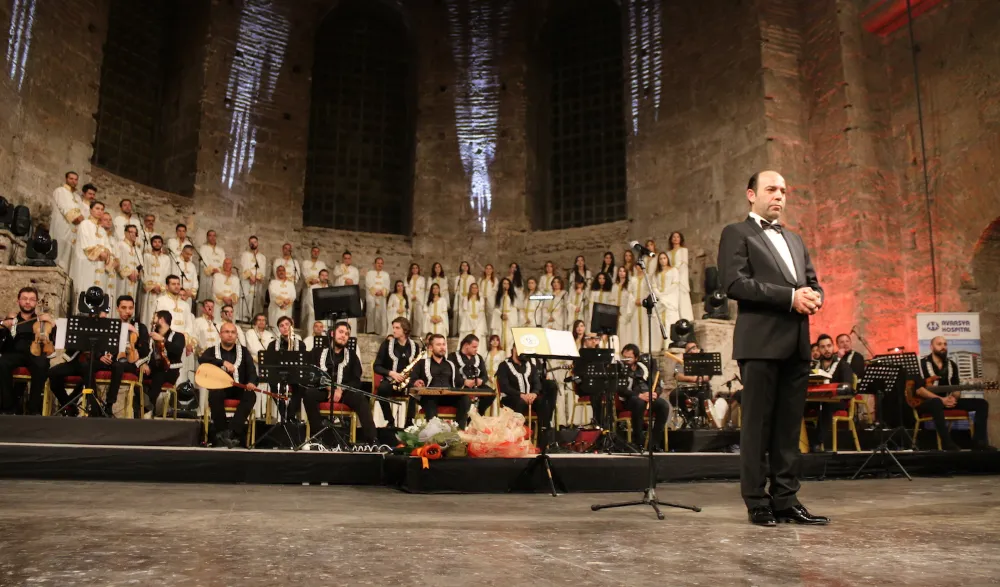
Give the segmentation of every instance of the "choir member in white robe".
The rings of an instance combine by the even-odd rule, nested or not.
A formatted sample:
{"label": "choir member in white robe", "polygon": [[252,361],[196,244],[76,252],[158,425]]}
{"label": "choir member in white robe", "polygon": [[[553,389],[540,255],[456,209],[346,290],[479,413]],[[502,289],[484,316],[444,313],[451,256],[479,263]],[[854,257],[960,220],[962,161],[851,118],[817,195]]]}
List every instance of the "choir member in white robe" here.
{"label": "choir member in white robe", "polygon": [[297,295],[295,284],[287,275],[286,270],[284,266],[278,266],[276,274],[278,276],[270,282],[268,290],[270,295],[270,301],[268,309],[268,321],[272,324],[277,324],[280,317],[292,317],[294,305]]}
{"label": "choir member in white robe", "polygon": [[331,287],[328,270],[324,268],[318,272],[317,278],[316,282],[311,284],[303,290],[303,294],[304,298],[302,304],[305,311],[303,313],[303,326],[310,324],[316,321],[315,309],[313,301],[313,292],[315,289]]}
{"label": "choir member in white robe", "polygon": [[135,225],[138,231],[142,221],[133,211],[133,205],[131,200],[126,198],[121,200],[119,204],[120,214],[114,217],[113,222],[115,237],[118,241],[125,240],[126,227],[129,225]]}
{"label": "choir member in white robe", "polygon": [[165,284],[166,277],[170,275],[171,263],[167,254],[163,252],[163,238],[158,235],[152,235],[150,242],[151,250],[143,256],[143,262],[142,283],[144,299],[142,316],[145,321],[152,321],[158,297],[166,291]]}
{"label": "choir member in white robe", "polygon": [[184,246],[179,256],[174,259],[173,266],[171,272],[181,278],[181,289],[185,292],[187,297],[192,300],[198,300],[199,284],[199,274],[197,266],[193,258],[194,252],[194,246],[189,244]]}
{"label": "choir member in white robe", "polygon": [[571,323],[578,320],[588,324],[591,317],[587,313],[589,307],[588,302],[589,293],[586,284],[582,279],[574,282],[572,291],[567,294],[566,309],[567,307],[567,320]]}
{"label": "choir member in white robe", "polygon": [[468,262],[462,261],[459,268],[458,275],[452,280],[451,295],[451,305],[453,312],[451,323],[452,336],[457,335],[461,324],[462,316],[464,309],[463,301],[468,294],[469,286],[477,281],[471,273],[471,268]]}
{"label": "choir member in white robe", "polygon": [[499,280],[496,275],[493,264],[487,264],[484,268],[483,275],[479,282],[480,293],[486,305],[487,321],[489,332],[492,332],[492,323],[493,313],[495,306],[496,293],[499,287]]}
{"label": "choir member in white robe", "polygon": [[427,280],[428,293],[431,285],[436,284],[440,287],[441,294],[446,300],[450,300],[450,285],[443,270],[443,266],[439,263],[435,262],[432,266],[430,277]]}
{"label": "choir member in white robe", "polygon": [[538,289],[540,293],[547,294],[552,293],[552,282],[556,275],[555,267],[553,262],[549,261],[544,264],[543,274],[538,278]]}
{"label": "choir member in white robe", "polygon": [[156,217],[152,214],[146,214],[143,218],[142,224],[139,227],[139,237],[137,242],[142,246],[141,254],[144,255],[152,250],[151,245],[151,240],[153,236],[158,234],[155,228],[155,223]]}
{"label": "choir member in white robe", "polygon": [[611,304],[611,293],[612,283],[608,276],[604,273],[598,273],[594,278],[588,299],[588,305],[586,313],[587,321],[592,317],[593,305],[596,303]]}
{"label": "choir member in white robe", "polygon": [[175,226],[175,237],[168,238],[167,247],[174,258],[178,258],[183,250],[184,247],[188,245],[194,246],[192,242],[187,236],[187,228],[185,224],[180,223]]}
{"label": "choir member in white robe", "polygon": [[105,279],[106,286],[104,291],[109,295],[112,305],[118,297],[117,282],[117,271],[119,264],[119,260],[116,255],[117,251],[117,242],[114,236],[114,230],[113,219],[108,212],[104,212],[101,219],[100,225],[103,231],[105,245],[110,252],[109,259],[105,264],[105,270],[106,274]]}
{"label": "choir member in white robe", "polygon": [[573,284],[578,280],[582,280],[585,284],[585,289],[589,289],[591,287],[592,279],[592,273],[587,267],[584,256],[578,255],[575,259],[573,268],[568,274],[567,278],[568,292],[573,290]]}
{"label": "choir member in white robe", "polygon": [[266,257],[258,251],[259,241],[255,235],[248,238],[248,249],[241,254],[239,267],[241,272],[242,282],[241,298],[237,307],[237,314],[243,321],[249,321],[256,315],[262,312],[267,282],[265,278],[267,271]]}
{"label": "choir member in white robe", "polygon": [[104,207],[102,203],[96,201],[90,204],[89,217],[78,225],[76,243],[74,247],[70,274],[73,284],[73,295],[71,299],[77,300],[80,292],[84,292],[90,287],[97,286],[103,290],[107,290],[107,277],[106,264],[111,262],[112,256],[104,231],[99,225],[104,212]]}
{"label": "choir member in white robe", "polygon": [[624,265],[618,268],[616,281],[612,287],[611,303],[619,307],[618,336],[622,347],[627,344],[633,344],[637,343],[638,332],[635,321],[636,311],[635,302],[636,292],[634,288],[635,283],[631,278],[628,268]]}
{"label": "choir member in white robe", "polygon": [[461,313],[462,319],[462,323],[459,329],[459,338],[464,339],[467,335],[472,334],[476,335],[480,340],[486,339],[488,335],[488,329],[486,317],[487,309],[485,301],[480,294],[479,284],[474,282],[469,287],[469,292],[461,301],[463,308]]}
{"label": "choir member in white robe", "polygon": [[509,352],[514,342],[511,328],[520,326],[519,301],[510,279],[504,277],[501,281],[495,298],[492,334],[498,335],[501,340],[501,349],[505,352]]}
{"label": "choir member in white robe", "polygon": [[170,326],[171,330],[184,334],[186,339],[186,346],[182,361],[183,365],[177,381],[178,384],[189,380],[193,374],[195,363],[194,349],[197,341],[195,337],[193,324],[194,320],[191,304],[181,287],[180,278],[175,275],[168,275],[166,279],[166,292],[158,297],[153,311],[169,311],[172,315],[172,320]]}
{"label": "choir member in white robe", "polygon": [[[334,268],[332,276],[334,286],[355,285],[360,287],[360,273],[357,267],[352,264],[353,258],[350,251],[344,251],[342,255],[342,261]],[[357,332],[357,318],[349,318],[347,321],[351,328],[351,332]],[[360,295],[364,295],[364,291],[360,291]]]}
{"label": "choir member in white robe", "polygon": [[564,288],[564,283],[561,277],[555,276],[551,283],[551,290],[549,294],[553,296],[553,299],[547,300],[541,302],[541,327],[556,330],[566,330],[568,325],[567,319],[568,311],[568,295]]}
{"label": "choir member in white robe", "polygon": [[604,273],[609,278],[609,282],[613,280],[616,274],[616,263],[614,255],[611,251],[608,251],[604,254],[601,267],[598,273]]}
{"label": "choir member in white robe", "polygon": [[[636,269],[633,287],[635,291],[635,299],[633,307],[635,325],[637,340],[637,345],[642,353],[649,352],[648,321],[648,317],[645,309],[642,305],[642,301],[649,295],[649,290],[644,276],[645,272],[641,267],[637,267]],[[654,317],[653,330],[653,334],[654,338],[661,338],[659,329]],[[656,259],[650,259],[647,263],[650,270],[655,272]]]}
{"label": "choir member in white robe", "polygon": [[241,281],[238,274],[234,269],[232,259],[226,257],[221,264],[221,270],[213,275],[212,297],[217,306],[230,305],[235,309],[239,303],[240,295]]}
{"label": "choir member in white robe", "polygon": [[215,310],[216,306],[214,300],[206,299],[201,302],[201,315],[194,320],[193,332],[196,342],[196,346],[195,350],[196,356],[200,356],[207,349],[219,343],[221,341],[218,323],[217,325]]}
{"label": "choir member in white robe", "polygon": [[430,286],[424,314],[425,322],[423,330],[427,334],[438,334],[446,336],[449,330],[448,307],[449,306],[448,299],[442,292],[439,284],[434,283]]}
{"label": "choir member in white robe", "polygon": [[541,293],[538,289],[538,283],[536,279],[529,277],[525,285],[525,289],[519,300],[520,304],[520,314],[521,322],[520,326],[525,327],[536,327],[540,326],[541,314],[540,309],[542,302],[541,300],[532,300],[531,297]]}
{"label": "choir member in white robe", "polygon": [[282,256],[274,260],[272,268],[272,276],[277,279],[277,269],[284,266],[286,270],[286,278],[292,281],[298,287],[303,276],[301,265],[292,255],[293,251],[292,245],[286,242],[282,246]]}
{"label": "choir member in white robe", "polygon": [[221,307],[218,325],[220,326],[225,323],[233,324],[237,326],[237,338],[241,345],[247,347],[246,334],[244,330],[236,324],[235,320],[236,314],[234,305],[229,304],[220,305]]}
{"label": "choir member in white robe", "polygon": [[226,258],[225,250],[217,244],[217,233],[213,230],[209,230],[206,234],[206,243],[202,245],[198,250],[199,257],[201,261],[200,265],[202,269],[201,292],[201,297],[208,299],[215,299],[214,292],[214,276],[221,272],[223,263]]}
{"label": "choir member in white robe", "polygon": [[326,331],[324,323],[321,321],[312,321],[312,330],[310,335],[303,340],[307,351],[311,352],[316,348],[317,340],[322,340]]}
{"label": "choir member in white robe", "polygon": [[320,271],[328,270],[325,262],[319,259],[320,251],[319,247],[313,246],[311,249],[311,258],[300,265],[303,272],[303,286],[302,284],[303,296],[301,306],[301,323],[305,328],[315,320],[312,296],[312,290],[320,281],[319,277]]}
{"label": "choir member in white robe", "polygon": [[512,286],[516,295],[520,300],[523,296],[524,284],[520,267],[517,262],[512,262],[509,266],[507,278],[511,280]]}
{"label": "choir member in white robe", "polygon": [[391,327],[387,319],[386,306],[387,297],[390,292],[391,283],[389,274],[383,270],[384,260],[379,256],[374,263],[374,268],[366,273],[365,279],[366,309],[366,329],[368,333],[377,334],[383,334]]}
{"label": "choir member in white robe", "polygon": [[[681,318],[677,302],[681,288],[679,271],[671,265],[668,253],[662,252],[657,256],[657,266],[656,271],[653,275],[653,285],[657,292],[658,302],[656,311],[668,333],[671,325]],[[659,352],[665,345],[660,336],[653,336],[653,352]]]}
{"label": "choir member in white robe", "polygon": [[690,295],[689,259],[688,250],[684,245],[685,243],[683,233],[675,232],[670,235],[670,247],[669,254],[671,266],[677,269],[680,283],[680,291],[677,298],[677,306],[681,318],[690,320],[694,319]]}
{"label": "choir member in white robe", "polygon": [[52,210],[49,231],[52,238],[58,241],[57,265],[69,273],[75,245],[78,225],[83,222],[90,213],[89,208],[82,197],[77,195],[75,191],[78,184],[78,174],[68,171],[65,175],[65,183],[53,191],[51,198]]}
{"label": "choir member in white robe", "polygon": [[409,320],[412,326],[411,335],[415,338],[419,339],[423,334],[422,330],[424,321],[423,312],[427,295],[427,288],[426,279],[421,273],[421,269],[419,265],[415,263],[411,263],[408,273],[408,277],[406,285],[407,294],[409,297],[410,313]]}
{"label": "choir member in white robe", "polygon": [[408,293],[402,280],[396,280],[392,287],[392,292],[388,297],[386,305],[387,307],[387,316],[388,330],[385,334],[387,337],[392,335],[392,321],[398,318],[405,318],[409,321],[410,311],[410,303]]}
{"label": "choir member in white robe", "polygon": [[[488,349],[485,355],[484,360],[486,364],[486,371],[491,382],[493,382],[495,390],[495,380],[497,371],[499,367],[507,358],[507,354],[502,347],[502,342],[501,337],[497,334],[491,334],[488,343]],[[496,403],[493,405],[498,407]]]}
{"label": "choir member in white robe", "polygon": [[[268,327],[266,314],[258,313],[253,318],[253,326],[245,332],[246,346],[252,357],[255,364],[259,370],[260,353],[268,348],[275,338],[273,334]],[[258,396],[255,406],[255,414],[260,418],[267,418],[267,407],[276,405],[272,402],[268,402],[264,394],[257,394]],[[269,390],[269,385],[263,379],[258,386],[264,390]],[[272,407],[272,415],[277,416],[276,407]]]}
{"label": "choir member in white robe", "polygon": [[[636,271],[638,268],[634,252],[630,249],[624,252],[622,265],[626,268],[630,279],[634,279]],[[617,281],[617,270],[613,276]]]}
{"label": "choir member in white robe", "polygon": [[[138,242],[138,228],[134,225],[129,225],[126,230],[124,239],[117,243],[115,256],[118,260],[118,266],[116,274],[116,290],[118,295],[130,295],[134,300],[138,300],[138,289],[140,278],[138,267],[142,265],[141,248]],[[136,311],[136,319],[143,321],[144,317]]]}

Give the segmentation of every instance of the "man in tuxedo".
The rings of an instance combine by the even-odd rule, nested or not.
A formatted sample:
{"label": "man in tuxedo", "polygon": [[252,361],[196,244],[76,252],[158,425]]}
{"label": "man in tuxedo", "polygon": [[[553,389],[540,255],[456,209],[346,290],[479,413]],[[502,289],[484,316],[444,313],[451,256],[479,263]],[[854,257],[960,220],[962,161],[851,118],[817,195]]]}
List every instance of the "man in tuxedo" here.
{"label": "man in tuxedo", "polygon": [[[813,515],[798,501],[796,494],[800,485],[797,476],[799,431],[803,415],[811,356],[809,326],[809,316],[817,312],[823,304],[823,293],[802,239],[779,223],[786,203],[787,190],[784,178],[776,171],[762,171],[751,176],[746,193],[750,211],[745,221],[727,226],[722,232],[718,258],[722,284],[728,296],[738,301],[739,310],[734,335],[733,357],[739,363],[743,385],[741,443],[741,491],[752,524],[774,527],[778,521],[806,524],[827,524],[828,518]],[[770,487],[765,489],[768,469],[770,473]]]}

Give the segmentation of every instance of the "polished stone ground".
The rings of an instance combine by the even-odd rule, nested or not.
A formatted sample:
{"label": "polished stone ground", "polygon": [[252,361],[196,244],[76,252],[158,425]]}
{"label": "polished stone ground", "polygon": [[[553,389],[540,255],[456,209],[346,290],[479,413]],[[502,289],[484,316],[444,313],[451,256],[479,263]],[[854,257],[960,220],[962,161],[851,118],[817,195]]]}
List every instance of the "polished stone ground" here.
{"label": "polished stone ground", "polygon": [[713,585],[984,585],[1000,583],[1000,498],[997,477],[966,477],[949,479],[807,482],[801,496],[813,511],[832,516],[835,524],[825,528],[789,526],[759,528],[747,525],[735,482],[661,485],[660,498],[702,505],[702,513],[672,510],[659,522],[648,507],[590,512],[590,504],[631,498],[633,494],[518,495],[408,495],[384,488],[360,488],[0,481],[0,586],[13,585],[214,585],[255,586],[328,585],[496,585],[505,587],[563,585]]}

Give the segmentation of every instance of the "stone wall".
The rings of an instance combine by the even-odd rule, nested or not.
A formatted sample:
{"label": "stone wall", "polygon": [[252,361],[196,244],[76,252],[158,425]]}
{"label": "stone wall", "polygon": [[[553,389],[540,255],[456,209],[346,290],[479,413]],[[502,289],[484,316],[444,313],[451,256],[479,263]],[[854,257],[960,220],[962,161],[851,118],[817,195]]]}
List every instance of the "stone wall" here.
{"label": "stone wall", "polygon": [[4,300],[0,306],[0,312],[4,317],[9,313],[17,311],[17,293],[22,287],[33,286],[39,291],[39,301],[38,308],[51,313],[56,317],[64,317],[68,315],[70,300],[69,276],[59,268],[49,267],[0,266],[0,300]]}

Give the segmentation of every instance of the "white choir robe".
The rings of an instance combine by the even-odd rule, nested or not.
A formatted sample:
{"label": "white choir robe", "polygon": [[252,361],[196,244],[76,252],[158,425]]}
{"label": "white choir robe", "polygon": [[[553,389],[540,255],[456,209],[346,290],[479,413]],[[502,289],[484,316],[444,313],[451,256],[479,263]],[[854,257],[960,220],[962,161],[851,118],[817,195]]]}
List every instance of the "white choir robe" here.
{"label": "white choir robe", "polygon": [[117,242],[113,237],[113,227],[110,232],[102,227],[104,245],[109,249],[109,259],[105,266],[106,275],[105,280],[106,285],[105,292],[109,295],[111,307],[116,307],[116,300],[118,295],[117,280],[117,269],[119,262],[117,256]]}
{"label": "white choir robe", "polygon": [[[326,264],[322,261],[317,261],[307,260],[302,263],[303,277],[302,293],[303,297],[301,305],[301,324],[303,328],[311,329],[311,325],[315,319],[312,291],[318,283],[319,275],[320,271],[326,269]],[[313,281],[317,283],[309,283]]]}
{"label": "white choir robe", "polygon": [[486,371],[490,380],[495,384],[495,379],[498,368],[507,358],[507,353],[501,349],[494,352],[487,352],[484,358],[484,362],[486,363]]}
{"label": "white choir robe", "polygon": [[420,339],[423,334],[423,322],[424,318],[423,313],[427,298],[426,282],[426,278],[420,275],[412,276],[411,274],[406,285],[407,293],[409,297],[410,311],[409,319],[411,324],[411,336]]}
{"label": "white choir robe", "polygon": [[623,288],[619,283],[613,284],[611,294],[612,304],[619,307],[618,334],[622,349],[627,344],[636,344],[638,341],[638,331],[635,319],[636,315],[636,308],[635,303],[636,293],[634,287],[635,282],[630,279],[628,285]]}
{"label": "white choir robe", "polygon": [[196,356],[200,356],[203,351],[221,342],[219,327],[215,322],[207,319],[203,316],[194,319],[193,333],[196,341]]}
{"label": "white choir robe", "polygon": [[199,287],[198,269],[194,260],[186,261],[178,256],[172,264],[171,272],[180,278],[181,282],[181,288],[189,292],[189,299],[195,304],[197,304]]}
{"label": "white choir robe", "polygon": [[[655,273],[652,277],[653,284],[657,291],[658,302],[656,311],[669,335],[670,326],[680,319],[680,314],[678,305],[679,293],[681,289],[680,274],[677,268],[672,267],[666,271]],[[661,336],[655,336],[654,330],[653,352],[661,351],[668,344],[661,340]]]}
{"label": "white choir robe", "polygon": [[227,303],[227,298],[232,300],[231,304],[234,309],[234,316],[238,316],[239,308],[240,278],[235,270],[228,275],[223,272],[216,273],[212,278],[212,298],[215,302],[216,306],[216,314],[221,315],[221,308]]}
{"label": "white choir robe", "polygon": [[77,225],[73,225],[73,220],[82,216],[85,220],[90,214],[88,204],[79,196],[74,193],[66,184],[52,191],[52,211],[50,223],[50,234],[52,238],[58,241],[57,265],[69,273],[77,235]]}
{"label": "white choir robe", "polygon": [[434,278],[428,278],[426,283],[428,295],[433,284],[438,284],[440,289],[440,293],[443,298],[450,300],[450,284],[446,278],[438,277]]}
{"label": "white choir robe", "polygon": [[553,293],[553,300],[542,301],[540,314],[541,318],[541,327],[556,330],[566,330],[568,327],[567,321],[568,303],[568,296],[565,291],[561,291],[557,294]]}
{"label": "white choir robe", "polygon": [[[648,316],[644,307],[641,306],[641,302],[650,294],[644,277],[640,276],[638,281],[635,282],[635,293],[633,307],[635,327],[637,339],[636,343],[642,353],[650,352],[649,345],[649,339]],[[658,349],[662,348],[661,341],[656,340],[662,338],[656,318],[654,317],[652,334],[654,349]],[[669,324],[665,324],[669,332]]]}
{"label": "white choir robe", "polygon": [[[142,277],[144,301],[142,314],[144,321],[151,322],[158,298],[166,290],[165,281],[170,272],[172,263],[166,253],[157,254],[150,252],[143,256],[143,273]],[[159,286],[160,293],[154,293],[153,288]]]}
{"label": "white choir robe", "polygon": [[[509,352],[514,342],[511,328],[521,326],[520,313],[517,302],[517,298],[511,301],[510,296],[505,295],[501,299],[500,304],[494,309],[493,316],[493,325],[491,333],[499,336],[501,340],[501,349],[505,352]],[[506,320],[503,319],[504,315],[506,315]]]}
{"label": "white choir robe", "polygon": [[[575,268],[568,272],[565,286],[568,292],[573,292],[575,281],[577,276]],[[591,271],[588,268],[583,275],[585,286],[585,290],[590,290],[592,284],[593,276]]]}
{"label": "white choir robe", "polygon": [[[448,313],[449,305],[446,297],[440,296],[437,300],[426,305],[424,313],[424,334],[440,334],[447,337],[449,332],[449,324]],[[436,324],[431,322],[433,317],[440,317],[441,321]]]}
{"label": "white choir robe", "polygon": [[461,300],[463,308],[461,313],[462,321],[459,328],[459,336],[460,340],[469,334],[475,334],[479,339],[482,346],[488,341],[487,310],[485,302],[481,299],[467,297]]}
{"label": "white choir robe", "polygon": [[272,278],[277,279],[277,271],[278,267],[285,267],[286,278],[294,283],[298,289],[298,286],[303,276],[301,264],[293,258],[286,259],[283,257],[279,257],[274,260],[272,267]]}
{"label": "white choir robe", "polygon": [[111,254],[104,231],[93,219],[88,217],[78,225],[77,237],[72,259],[70,275],[73,282],[73,301],[77,300],[80,292],[86,291],[89,287],[96,286],[107,291],[107,274],[105,261],[98,260],[98,256],[103,253]]}
{"label": "white choir robe", "polygon": [[576,320],[582,320],[585,324],[586,330],[590,331],[590,324],[591,316],[587,313],[589,308],[588,297],[588,291],[585,289],[579,292],[573,290],[567,293],[566,297],[567,323],[570,328]]}
{"label": "white choir robe", "polygon": [[[223,263],[226,257],[224,249],[218,245],[214,246],[206,243],[201,246],[198,250],[199,257],[204,264],[199,264],[202,270],[202,276],[200,282],[201,295],[205,299],[214,299],[214,275],[222,271]],[[220,313],[217,309],[216,314]]]}
{"label": "white choir robe", "polygon": [[[263,280],[267,272],[266,256],[258,252],[254,253],[248,250],[241,254],[239,266],[243,283],[241,298],[236,308],[237,316],[246,322],[251,322],[256,314],[262,312],[267,285]],[[250,282],[251,276],[256,278],[256,285]]]}
{"label": "white choir robe", "polygon": [[542,274],[538,280],[538,287],[539,293],[543,293],[547,294],[552,293],[552,282],[556,276],[555,274],[551,275]]}
{"label": "white choir robe", "polygon": [[[270,283],[268,290],[270,295],[270,303],[268,309],[268,318],[269,324],[272,328],[276,328],[278,319],[284,316],[292,317],[294,302],[297,296],[295,284],[292,280],[286,278],[285,280],[273,279]],[[279,304],[284,305],[284,308],[279,307]]]}
{"label": "white choir robe", "polygon": [[[265,329],[262,333],[253,328],[246,330],[245,337],[246,342],[245,346],[249,350],[255,365],[260,373],[259,364],[259,358],[260,352],[266,349],[274,339],[273,335],[269,330]],[[267,403],[265,394],[257,394],[257,401],[255,405],[255,413],[257,418],[266,418],[267,405],[274,405]],[[266,391],[269,390],[269,385],[262,377],[257,386]]]}
{"label": "white choir robe", "polygon": [[[389,325],[387,320],[386,301],[390,292],[391,282],[389,274],[385,271],[377,271],[373,269],[367,272],[365,279],[366,309],[366,332],[380,334],[384,333]],[[378,290],[382,290],[383,296],[375,296]]]}
{"label": "white choir robe", "polygon": [[[389,337],[392,333],[392,321],[398,318],[409,318],[410,311],[409,310],[407,296],[395,293],[391,293],[387,301],[386,331],[382,334]],[[411,337],[413,335],[411,330]]]}
{"label": "white choir robe", "polygon": [[678,277],[680,285],[680,290],[677,296],[677,305],[680,317],[690,320],[694,319],[693,311],[690,296],[689,259],[688,250],[685,246],[668,252],[672,266],[678,271]]}
{"label": "white choir robe", "polygon": [[484,301],[486,308],[487,325],[489,332],[492,332],[492,325],[493,313],[495,306],[496,293],[499,287],[499,279],[489,280],[483,278],[479,280],[480,294]]}
{"label": "white choir robe", "polygon": [[[333,270],[332,281],[334,286],[356,285],[360,287],[360,273],[356,266],[339,263]],[[352,334],[356,336],[359,332],[357,326],[357,318],[350,318],[346,321],[350,324]],[[360,290],[361,295],[364,295],[364,291]]]}
{"label": "white choir robe", "polygon": [[172,253],[174,257],[179,259],[181,251],[182,251],[184,246],[189,245],[194,246],[192,241],[187,237],[182,241],[176,237],[172,237],[167,240],[166,246]]}
{"label": "white choir robe", "polygon": [[470,274],[455,276],[452,281],[452,288],[451,293],[453,297],[451,301],[451,306],[453,309],[453,319],[451,323],[452,335],[457,335],[461,323],[464,310],[463,300],[467,297],[469,286],[477,280]]}
{"label": "white choir robe", "polygon": [[138,239],[141,239],[141,219],[133,213],[130,217],[120,213],[113,219],[114,233],[115,238],[119,241],[125,240],[125,232],[128,225],[134,225],[139,233]]}
{"label": "white choir robe", "polygon": [[[529,299],[532,294],[526,292],[520,299],[520,313],[521,323],[517,326],[528,327],[537,327],[542,326],[537,322],[542,319],[540,307],[543,301]],[[535,292],[540,294],[542,292]]]}
{"label": "white choir robe", "polygon": [[[139,243],[131,244],[126,241],[121,241],[117,244],[115,256],[118,260],[118,267],[116,271],[116,287],[117,295],[130,295],[136,303],[139,283],[138,274],[135,282],[130,281],[129,277],[142,262]],[[141,309],[136,306],[135,310],[137,318],[144,323],[147,322],[140,312]]]}

